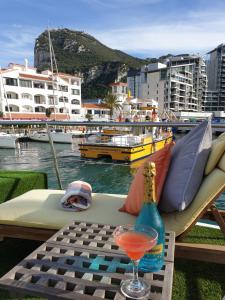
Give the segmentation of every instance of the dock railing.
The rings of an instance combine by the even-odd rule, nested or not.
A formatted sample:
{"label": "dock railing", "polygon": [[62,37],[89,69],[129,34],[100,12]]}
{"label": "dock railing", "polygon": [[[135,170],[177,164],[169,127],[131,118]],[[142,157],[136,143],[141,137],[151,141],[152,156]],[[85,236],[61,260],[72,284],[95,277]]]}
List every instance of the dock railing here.
{"label": "dock railing", "polygon": [[[78,126],[95,127],[105,127],[103,126],[112,127],[178,127],[182,128],[183,127],[191,128],[196,126],[199,125],[199,122],[180,122],[176,121],[174,122],[170,121],[156,122],[111,122],[81,121],[47,121],[27,120],[0,120],[0,126],[22,125],[26,126],[30,125],[34,126],[45,126],[46,123],[50,126],[75,126],[80,127]],[[225,132],[225,123],[220,123],[212,122],[212,128],[219,129],[224,129]]]}

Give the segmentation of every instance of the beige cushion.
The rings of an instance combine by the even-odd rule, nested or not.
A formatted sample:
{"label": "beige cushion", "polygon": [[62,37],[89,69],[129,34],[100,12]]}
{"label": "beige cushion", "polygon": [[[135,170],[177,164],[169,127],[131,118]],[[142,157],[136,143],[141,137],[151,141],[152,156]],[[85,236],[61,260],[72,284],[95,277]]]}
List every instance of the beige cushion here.
{"label": "beige cushion", "polygon": [[165,214],[163,214],[163,218],[165,222],[165,225],[168,230],[176,231],[176,236],[184,232],[194,221],[200,213],[204,211],[208,204],[214,199],[218,192],[225,188],[225,173],[219,169],[215,168],[203,181],[198,192],[190,206],[184,211]]}
{"label": "beige cushion", "polygon": [[225,172],[225,152],[219,162],[218,167]]}
{"label": "beige cushion", "polygon": [[225,138],[225,132],[224,132],[218,136],[219,140],[221,138]]}
{"label": "beige cushion", "polygon": [[222,134],[221,136],[213,141],[211,151],[209,155],[205,169],[205,175],[208,175],[215,167],[219,161],[221,157],[225,151],[225,135]]}
{"label": "beige cushion", "polygon": [[55,190],[42,190],[33,190],[6,202],[0,205],[0,224],[4,224],[31,227],[53,229],[59,229],[66,224],[75,219],[79,221],[80,220],[93,222],[106,223],[114,225],[123,224],[129,224],[134,223],[135,217],[125,213],[119,212],[118,210],[122,205],[126,197],[125,195],[102,194],[93,194],[93,201],[90,208],[81,212],[70,212],[62,210],[59,204],[61,198],[65,191]]}

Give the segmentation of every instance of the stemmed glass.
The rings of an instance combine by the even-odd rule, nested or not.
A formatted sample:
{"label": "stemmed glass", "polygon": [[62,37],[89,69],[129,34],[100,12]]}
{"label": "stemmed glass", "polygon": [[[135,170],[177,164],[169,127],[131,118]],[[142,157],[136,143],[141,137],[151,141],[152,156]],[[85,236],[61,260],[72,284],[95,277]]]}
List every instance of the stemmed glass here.
{"label": "stemmed glass", "polygon": [[133,265],[133,278],[131,279],[122,281],[121,286],[121,292],[127,297],[136,299],[140,299],[144,298],[148,296],[150,292],[150,286],[143,280],[138,278],[138,266],[140,259],[144,256],[145,252],[157,244],[158,232],[149,226],[141,225],[123,225],[117,227],[113,233],[114,238],[115,242],[121,249],[125,251],[128,256],[132,261]]}

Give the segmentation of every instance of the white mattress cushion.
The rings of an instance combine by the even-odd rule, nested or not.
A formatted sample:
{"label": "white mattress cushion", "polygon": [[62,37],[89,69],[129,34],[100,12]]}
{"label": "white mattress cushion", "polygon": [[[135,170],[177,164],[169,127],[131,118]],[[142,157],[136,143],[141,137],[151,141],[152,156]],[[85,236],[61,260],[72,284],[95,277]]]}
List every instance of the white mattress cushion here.
{"label": "white mattress cushion", "polygon": [[126,195],[105,194],[93,193],[93,200],[90,208],[84,211],[78,212],[74,212],[64,211],[60,206],[60,200],[66,191],[56,190],[49,190],[42,189],[38,190],[32,190],[20,196],[6,202],[0,205],[0,224],[4,224],[31,227],[53,229],[59,229],[68,223],[73,220],[94,222],[112,224],[110,225],[131,224],[135,222],[135,217],[126,213],[120,212],[118,210],[124,203]]}

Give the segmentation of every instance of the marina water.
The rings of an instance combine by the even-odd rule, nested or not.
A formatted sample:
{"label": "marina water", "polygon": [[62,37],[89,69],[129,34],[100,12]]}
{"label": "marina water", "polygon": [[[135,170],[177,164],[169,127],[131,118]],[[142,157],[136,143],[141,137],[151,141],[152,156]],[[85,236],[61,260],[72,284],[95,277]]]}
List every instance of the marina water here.
{"label": "marina water", "polygon": [[[80,154],[78,148],[78,144],[83,139],[75,138],[72,145],[68,144],[54,144],[57,155],[59,167],[63,188],[66,188],[71,181],[78,180],[83,180],[89,182],[92,186],[94,192],[104,193],[127,194],[131,182],[136,169],[142,162],[138,161],[130,165],[123,163],[117,163],[106,160],[87,160],[80,158]],[[48,174],[48,187],[54,189],[58,188],[50,145],[46,143],[28,142],[26,143],[21,143],[20,150],[8,149],[0,149],[0,169],[9,170],[14,170],[41,171]],[[217,200],[217,204],[220,209],[225,209],[225,193]]]}

